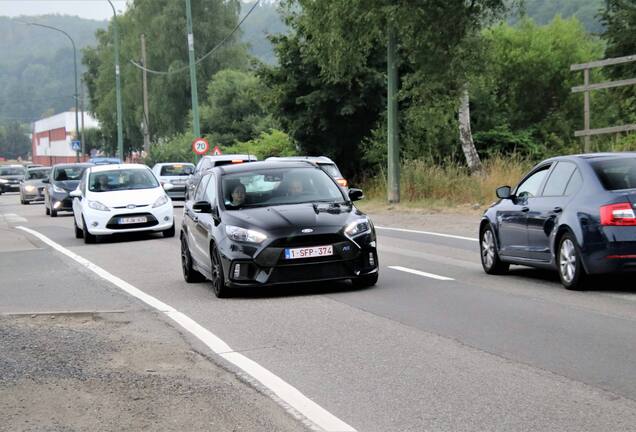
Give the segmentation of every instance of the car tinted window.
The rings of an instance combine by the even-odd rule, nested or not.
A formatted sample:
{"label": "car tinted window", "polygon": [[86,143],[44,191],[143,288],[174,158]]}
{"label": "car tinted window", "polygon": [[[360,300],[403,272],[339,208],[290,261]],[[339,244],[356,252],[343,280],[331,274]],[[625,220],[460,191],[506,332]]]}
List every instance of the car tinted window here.
{"label": "car tinted window", "polygon": [[[343,201],[343,196],[339,188],[325,172],[319,169],[310,167],[304,168],[279,168],[260,170],[244,173],[228,174],[224,175],[222,180],[224,204],[230,208],[253,207],[292,204],[324,202],[332,202]],[[237,201],[236,196],[245,196]]]}
{"label": "car tinted window", "polygon": [[186,176],[191,175],[194,171],[194,166],[187,164],[173,164],[171,165],[165,165],[161,166],[160,176]]}
{"label": "car tinted window", "polygon": [[211,175],[207,175],[202,178],[202,179],[197,188],[194,196],[194,200],[197,201],[201,201],[205,200],[205,193],[207,185],[210,179]]}
{"label": "car tinted window", "polygon": [[582,176],[577,168],[572,175],[568,183],[566,188],[565,195],[568,196],[575,194],[579,190],[582,185],[583,181]]}
{"label": "car tinted window", "polygon": [[0,176],[20,175],[24,175],[25,171],[25,169],[21,167],[0,167]]}
{"label": "car tinted window", "polygon": [[127,190],[147,189],[160,187],[155,177],[149,169],[121,169],[119,170],[101,171],[95,172],[90,174],[89,182],[89,190],[92,192],[103,192]]}
{"label": "car tinted window", "polygon": [[72,166],[68,167],[58,167],[54,169],[53,176],[53,181],[76,181],[80,179],[82,175],[86,168],[87,167],[83,167]]}
{"label": "car tinted window", "polygon": [[27,180],[40,179],[45,179],[49,177],[50,169],[30,169],[27,171],[26,178]]}
{"label": "car tinted window", "polygon": [[636,187],[636,158],[629,157],[597,161],[591,164],[595,172],[605,189],[610,190],[632,189]]}
{"label": "car tinted window", "polygon": [[539,189],[544,179],[548,172],[549,165],[542,168],[534,173],[529,177],[522,182],[517,188],[515,195],[520,198],[527,198],[534,197],[538,196]]}
{"label": "car tinted window", "polygon": [[547,181],[542,196],[561,196],[565,194],[566,187],[572,175],[576,168],[575,164],[568,162],[559,162],[552,171]]}

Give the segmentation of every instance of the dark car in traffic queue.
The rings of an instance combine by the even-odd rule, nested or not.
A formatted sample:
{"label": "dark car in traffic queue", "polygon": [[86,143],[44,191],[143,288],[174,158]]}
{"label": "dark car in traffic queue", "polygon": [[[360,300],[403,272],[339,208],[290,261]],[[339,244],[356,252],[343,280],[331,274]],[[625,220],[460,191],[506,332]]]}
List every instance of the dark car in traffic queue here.
{"label": "dark car in traffic queue", "polygon": [[196,165],[192,174],[188,178],[186,182],[185,195],[186,200],[193,194],[201,179],[207,171],[215,167],[220,166],[253,162],[258,160],[256,156],[243,154],[228,154],[224,155],[206,155],[201,158]]}
{"label": "dark car in traffic queue", "polygon": [[48,179],[51,171],[51,167],[34,167],[32,168],[28,168],[25,175],[24,180],[20,185],[20,201],[23,205],[35,202],[44,202],[44,193],[45,185],[44,180]]}
{"label": "dark car in traffic queue", "polygon": [[507,273],[510,263],[557,270],[563,285],[572,290],[585,289],[587,276],[636,270],[636,216],[634,208],[636,204],[636,153],[600,153],[552,158],[539,163],[522,179],[514,190],[507,186],[499,187],[496,192],[499,200],[484,213],[479,230],[481,259],[484,270],[491,274]]}
{"label": "dark car in traffic queue", "polygon": [[224,297],[241,288],[321,281],[350,280],[358,287],[372,286],[377,282],[379,268],[374,227],[368,217],[356,208],[353,202],[364,197],[360,189],[350,189],[347,195],[334,179],[314,164],[306,162],[253,162],[255,163],[216,167],[204,175],[191,198],[185,203],[183,224],[181,231],[181,255],[184,278],[188,283],[209,279],[217,297]]}
{"label": "dark car in traffic queue", "polygon": [[8,192],[15,192],[19,191],[20,187],[20,183],[24,180],[26,169],[21,165],[0,165],[0,194]]}
{"label": "dark car in traffic queue", "polygon": [[73,200],[68,194],[76,189],[85,170],[94,164],[88,163],[71,163],[69,164],[57,164],[52,167],[50,175],[48,179],[43,181],[46,185],[44,191],[45,214],[55,218],[59,211],[64,211],[73,212],[72,204]]}

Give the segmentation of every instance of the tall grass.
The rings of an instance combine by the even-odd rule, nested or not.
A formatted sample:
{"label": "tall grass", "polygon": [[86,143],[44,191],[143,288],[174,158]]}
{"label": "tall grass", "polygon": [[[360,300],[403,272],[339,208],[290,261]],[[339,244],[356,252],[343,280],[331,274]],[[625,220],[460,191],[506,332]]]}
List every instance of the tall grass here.
{"label": "tall grass", "polygon": [[[531,161],[518,156],[494,156],[485,161],[483,173],[479,175],[471,175],[465,166],[454,162],[439,164],[418,160],[405,161],[402,166],[401,173],[401,195],[403,203],[408,203],[449,207],[478,204],[483,205],[488,204],[495,199],[495,189],[500,186],[507,185],[514,186],[520,179],[533,165]],[[386,172],[381,172],[376,176],[363,182],[363,187],[368,198],[375,200],[385,200],[387,195]]]}

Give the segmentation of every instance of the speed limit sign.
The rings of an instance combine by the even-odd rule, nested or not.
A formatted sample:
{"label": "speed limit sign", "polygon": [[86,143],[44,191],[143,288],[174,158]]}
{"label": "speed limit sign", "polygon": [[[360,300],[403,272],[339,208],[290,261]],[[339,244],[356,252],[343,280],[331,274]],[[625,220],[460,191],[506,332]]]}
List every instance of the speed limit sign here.
{"label": "speed limit sign", "polygon": [[193,141],[192,145],[193,151],[198,155],[202,155],[208,152],[210,147],[208,142],[206,139],[202,138],[197,138]]}

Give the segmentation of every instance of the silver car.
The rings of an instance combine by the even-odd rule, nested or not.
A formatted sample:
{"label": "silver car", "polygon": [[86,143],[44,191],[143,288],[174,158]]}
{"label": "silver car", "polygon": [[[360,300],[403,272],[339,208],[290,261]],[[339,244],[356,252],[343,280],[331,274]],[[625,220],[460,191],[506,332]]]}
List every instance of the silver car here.
{"label": "silver car", "polygon": [[185,196],[186,184],[188,180],[193,173],[195,168],[194,164],[190,163],[171,162],[169,163],[159,163],[154,165],[152,169],[153,172],[162,185],[169,183],[173,185],[172,189],[166,191],[170,198],[174,200],[184,200]]}
{"label": "silver car", "polygon": [[48,179],[51,171],[51,167],[35,167],[27,169],[24,180],[20,185],[20,200],[21,204],[28,204],[32,202],[44,202],[44,189],[45,185],[42,180]]}

